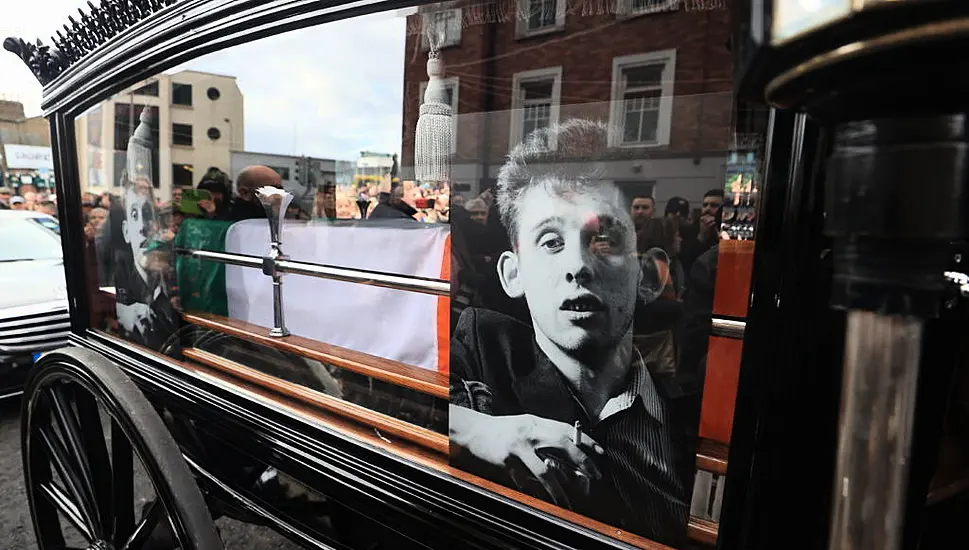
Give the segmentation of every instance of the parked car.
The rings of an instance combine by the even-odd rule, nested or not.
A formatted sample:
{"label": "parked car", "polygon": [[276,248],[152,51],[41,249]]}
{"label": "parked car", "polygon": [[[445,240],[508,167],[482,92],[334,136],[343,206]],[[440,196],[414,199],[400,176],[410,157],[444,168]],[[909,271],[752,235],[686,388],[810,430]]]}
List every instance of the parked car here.
{"label": "parked car", "polygon": [[63,259],[57,219],[43,213],[5,210],[0,212],[0,398],[18,394],[28,369],[43,352],[66,345],[70,326]]}

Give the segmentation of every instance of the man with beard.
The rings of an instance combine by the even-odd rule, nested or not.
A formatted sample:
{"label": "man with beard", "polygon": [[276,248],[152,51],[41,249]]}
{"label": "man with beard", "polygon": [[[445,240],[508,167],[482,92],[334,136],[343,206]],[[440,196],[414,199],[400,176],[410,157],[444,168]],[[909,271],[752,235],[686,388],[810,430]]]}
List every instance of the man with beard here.
{"label": "man with beard", "polygon": [[146,253],[158,229],[154,206],[153,187],[151,181],[151,147],[150,118],[147,109],[142,112],[139,124],[128,143],[126,169],[122,176],[124,189],[121,198],[121,212],[123,217],[119,228],[124,245],[120,247],[119,261],[115,274],[118,324],[123,335],[153,349],[159,349],[175,327],[175,315],[161,274],[151,267],[150,259]]}
{"label": "man with beard", "polygon": [[452,336],[449,425],[452,465],[616,526],[675,547],[684,540],[689,510],[688,498],[693,465],[691,441],[685,437],[661,388],[655,384],[638,350],[633,347],[633,322],[642,272],[636,257],[636,240],[628,202],[615,184],[600,179],[601,165],[569,162],[571,158],[595,159],[606,151],[608,130],[603,124],[574,119],[560,126],[538,131],[513,150],[499,174],[497,198],[501,218],[513,245],[498,258],[497,271],[506,295],[527,301],[531,327],[503,313],[471,307],[463,311]]}
{"label": "man with beard", "polygon": [[701,213],[698,219],[684,231],[681,261],[685,270],[688,274],[694,261],[708,250],[719,242],[721,220],[722,222],[722,205],[724,198],[724,193],[722,189],[711,189],[704,194],[701,205]]}

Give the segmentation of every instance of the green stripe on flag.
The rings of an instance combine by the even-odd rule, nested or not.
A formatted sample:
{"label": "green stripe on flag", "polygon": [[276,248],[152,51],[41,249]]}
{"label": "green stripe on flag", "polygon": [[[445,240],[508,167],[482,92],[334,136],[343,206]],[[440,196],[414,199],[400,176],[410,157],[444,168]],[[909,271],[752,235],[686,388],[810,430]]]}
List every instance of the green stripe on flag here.
{"label": "green stripe on flag", "polygon": [[[179,255],[176,259],[176,274],[181,306],[185,312],[205,312],[228,317],[227,296],[225,278],[225,264]],[[175,247],[220,252],[225,252],[225,239],[228,229],[234,222],[187,218],[183,221],[175,238]]]}

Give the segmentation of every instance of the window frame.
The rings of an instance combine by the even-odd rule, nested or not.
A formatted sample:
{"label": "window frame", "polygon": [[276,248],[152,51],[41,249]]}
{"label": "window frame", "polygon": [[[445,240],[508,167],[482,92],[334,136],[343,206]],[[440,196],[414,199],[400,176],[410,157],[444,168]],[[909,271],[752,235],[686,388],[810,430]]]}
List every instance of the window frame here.
{"label": "window frame", "polygon": [[[171,122],[171,145],[174,147],[181,147],[190,148],[194,147],[194,125],[190,124],[175,122]],[[176,143],[176,135],[181,136],[185,134],[176,131],[176,126],[183,126],[189,128],[190,130],[188,134],[189,143]]]}
{"label": "window frame", "polygon": [[160,81],[156,79],[148,83],[135,89],[131,93],[132,95],[144,97],[160,97]]}
{"label": "window frame", "polygon": [[458,8],[438,9],[421,12],[421,27],[420,29],[421,51],[428,51],[430,47],[425,28],[425,17],[433,17],[439,14],[455,14],[455,20],[457,21],[456,30],[456,36],[450,40],[446,31],[445,36],[445,41],[437,48],[442,49],[452,47],[460,46],[462,40],[463,30],[463,10],[459,6]]}
{"label": "window frame", "polygon": [[[652,148],[669,146],[671,129],[674,94],[676,61],[676,48],[616,57],[613,60],[612,88],[610,98],[610,147],[631,148]],[[642,66],[658,64],[660,61],[664,64],[660,86],[661,91],[655,142],[640,142],[628,143],[624,141],[624,97],[626,92],[622,80],[624,70]]]}
{"label": "window frame", "polygon": [[565,26],[566,10],[566,0],[556,0],[556,11],[555,24],[551,26],[543,27],[536,29],[529,29],[528,24],[530,12],[529,11],[531,0],[515,0],[518,11],[516,21],[516,36],[519,38],[526,38],[535,36],[539,36],[564,30]]}
{"label": "window frame", "polygon": [[[458,126],[460,81],[460,77],[450,77],[441,79],[442,84],[446,88],[453,86],[451,105],[452,111],[452,136],[451,153],[456,154],[457,150],[458,132],[459,124]],[[425,92],[429,81],[421,81],[419,87],[418,109],[423,105]]]}
{"label": "window frame", "polygon": [[[523,133],[524,115],[524,108],[521,88],[523,84],[551,79],[553,80],[549,127],[559,123],[561,100],[561,92],[563,67],[557,66],[518,72],[513,75],[512,90],[512,106],[510,120],[509,150],[521,142],[525,137]],[[557,148],[557,143],[553,134],[549,146],[553,149]]]}
{"label": "window frame", "polygon": [[615,0],[616,4],[616,17],[620,19],[636,17],[646,15],[676,11],[680,8],[681,0],[653,0],[660,4],[652,8],[637,10],[633,9],[632,4],[634,0]]}
{"label": "window frame", "polygon": [[[193,98],[194,91],[193,84],[176,82],[172,81],[171,84],[171,92],[170,105],[185,108],[190,108],[194,107],[194,96]],[[180,103],[176,102],[176,87],[180,86],[189,88],[189,103]]]}

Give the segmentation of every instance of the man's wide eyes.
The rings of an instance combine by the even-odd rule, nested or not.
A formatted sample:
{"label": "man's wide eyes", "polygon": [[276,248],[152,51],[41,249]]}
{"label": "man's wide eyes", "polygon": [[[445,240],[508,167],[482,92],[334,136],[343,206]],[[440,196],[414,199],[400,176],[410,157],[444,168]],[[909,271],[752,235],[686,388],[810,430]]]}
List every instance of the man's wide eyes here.
{"label": "man's wide eyes", "polygon": [[564,241],[557,233],[548,232],[543,234],[539,237],[538,244],[540,247],[554,251],[560,249],[564,245]]}

